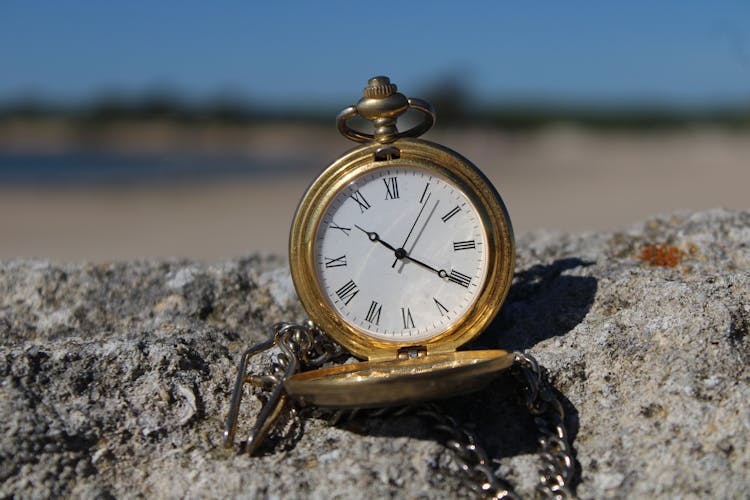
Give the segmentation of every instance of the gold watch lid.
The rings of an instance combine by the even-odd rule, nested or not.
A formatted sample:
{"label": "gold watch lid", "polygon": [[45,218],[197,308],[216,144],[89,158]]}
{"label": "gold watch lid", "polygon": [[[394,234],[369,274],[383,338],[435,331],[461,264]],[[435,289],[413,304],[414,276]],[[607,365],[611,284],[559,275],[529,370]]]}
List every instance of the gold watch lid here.
{"label": "gold watch lid", "polygon": [[451,397],[481,389],[501,372],[511,366],[515,358],[514,354],[500,350],[480,350],[436,354],[413,358],[364,362],[334,366],[296,374],[284,382],[285,389],[290,396],[303,403],[324,407],[346,408],[390,406]]}

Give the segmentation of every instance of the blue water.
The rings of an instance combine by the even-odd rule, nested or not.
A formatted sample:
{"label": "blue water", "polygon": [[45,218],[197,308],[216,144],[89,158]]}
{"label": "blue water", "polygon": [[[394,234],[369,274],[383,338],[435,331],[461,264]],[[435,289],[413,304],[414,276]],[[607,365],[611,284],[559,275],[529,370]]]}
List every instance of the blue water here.
{"label": "blue water", "polygon": [[140,184],[186,182],[201,180],[215,180],[262,175],[282,175],[311,167],[309,159],[295,157],[275,158],[242,155],[202,154],[119,154],[108,152],[73,152],[49,154],[0,152],[0,185],[69,185],[92,184]]}

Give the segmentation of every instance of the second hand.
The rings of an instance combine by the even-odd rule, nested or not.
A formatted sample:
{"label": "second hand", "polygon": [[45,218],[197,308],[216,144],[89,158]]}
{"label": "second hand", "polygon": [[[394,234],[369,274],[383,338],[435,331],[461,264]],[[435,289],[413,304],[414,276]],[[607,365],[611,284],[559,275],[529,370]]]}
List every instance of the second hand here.
{"label": "second hand", "polygon": [[[404,248],[416,225],[428,202],[431,195],[431,191],[427,196],[427,197],[422,204],[422,206],[403,243],[400,248]],[[394,268],[399,259],[397,257],[392,264],[392,268]]]}

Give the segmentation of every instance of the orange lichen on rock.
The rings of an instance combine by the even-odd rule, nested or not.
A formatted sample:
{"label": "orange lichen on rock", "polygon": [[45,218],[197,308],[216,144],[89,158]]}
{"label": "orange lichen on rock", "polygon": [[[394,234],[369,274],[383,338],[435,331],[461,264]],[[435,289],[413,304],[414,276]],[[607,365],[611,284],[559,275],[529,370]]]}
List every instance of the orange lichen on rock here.
{"label": "orange lichen on rock", "polygon": [[688,256],[695,256],[698,252],[697,246],[691,243],[683,249],[677,246],[664,243],[656,245],[649,245],[641,249],[640,260],[653,266],[668,267],[674,267],[681,263],[684,258]]}

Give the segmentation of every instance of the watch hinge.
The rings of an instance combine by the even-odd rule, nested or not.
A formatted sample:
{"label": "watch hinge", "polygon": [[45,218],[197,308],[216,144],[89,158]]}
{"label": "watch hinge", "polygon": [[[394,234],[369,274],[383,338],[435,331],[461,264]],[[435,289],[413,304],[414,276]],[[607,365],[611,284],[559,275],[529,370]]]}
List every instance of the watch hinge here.
{"label": "watch hinge", "polygon": [[398,359],[411,359],[415,358],[424,357],[427,355],[427,350],[425,346],[410,346],[408,347],[404,347],[398,350],[397,355]]}
{"label": "watch hinge", "polygon": [[384,146],[379,148],[375,151],[374,156],[375,161],[386,161],[400,158],[400,151],[397,147],[393,146]]}

